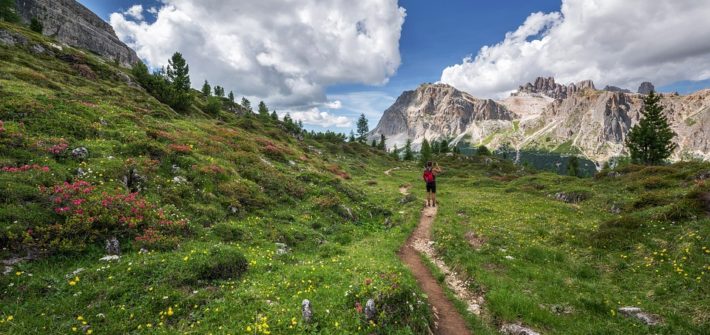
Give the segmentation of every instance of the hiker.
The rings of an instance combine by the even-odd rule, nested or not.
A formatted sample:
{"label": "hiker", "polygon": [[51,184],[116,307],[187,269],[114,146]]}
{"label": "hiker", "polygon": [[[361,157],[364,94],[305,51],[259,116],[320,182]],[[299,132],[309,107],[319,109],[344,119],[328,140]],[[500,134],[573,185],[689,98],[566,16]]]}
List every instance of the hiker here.
{"label": "hiker", "polygon": [[426,206],[431,206],[436,207],[436,196],[435,198],[436,190],[436,175],[442,170],[438,167],[438,163],[435,167],[432,161],[428,161],[423,174],[423,178],[426,184],[426,188],[427,196]]}

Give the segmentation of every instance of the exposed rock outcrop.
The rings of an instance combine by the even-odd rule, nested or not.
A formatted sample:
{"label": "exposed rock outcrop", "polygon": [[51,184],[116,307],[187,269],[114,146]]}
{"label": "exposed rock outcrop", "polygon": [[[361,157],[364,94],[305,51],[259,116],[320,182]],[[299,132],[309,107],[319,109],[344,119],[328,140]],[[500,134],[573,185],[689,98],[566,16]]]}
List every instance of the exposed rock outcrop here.
{"label": "exposed rock outcrop", "polygon": [[644,95],[648,94],[652,91],[655,91],[655,89],[654,85],[650,82],[642,82],[639,87],[637,92],[640,94],[644,94]]}
{"label": "exposed rock outcrop", "polygon": [[25,23],[29,23],[32,18],[40,20],[44,27],[43,33],[71,46],[86,49],[106,58],[117,61],[124,66],[130,66],[140,60],[134,51],[118,39],[112,27],[98,16],[75,0],[16,0],[18,13]]}
{"label": "exposed rock outcrop", "polygon": [[564,99],[576,92],[588,89],[595,89],[593,82],[589,80],[582,81],[575,84],[563,85],[556,83],[553,77],[544,78],[539,76],[533,83],[528,83],[519,87],[518,93],[525,93],[542,94],[555,99]]}
{"label": "exposed rock outcrop", "polygon": [[451,138],[472,132],[479,134],[509,126],[515,115],[502,105],[490,99],[477,99],[466,93],[445,84],[423,84],[415,90],[404,92],[391,107],[386,110],[376,128],[370,133],[370,137],[379,139],[381,134],[386,135],[388,148],[396,145],[401,148],[407,139],[412,139],[415,148],[419,147],[424,138],[428,140],[438,140],[444,138]]}
{"label": "exposed rock outcrop", "polygon": [[627,89],[620,88],[615,86],[614,86],[609,85],[605,86],[603,90],[606,91],[614,92],[631,93],[631,91]]}

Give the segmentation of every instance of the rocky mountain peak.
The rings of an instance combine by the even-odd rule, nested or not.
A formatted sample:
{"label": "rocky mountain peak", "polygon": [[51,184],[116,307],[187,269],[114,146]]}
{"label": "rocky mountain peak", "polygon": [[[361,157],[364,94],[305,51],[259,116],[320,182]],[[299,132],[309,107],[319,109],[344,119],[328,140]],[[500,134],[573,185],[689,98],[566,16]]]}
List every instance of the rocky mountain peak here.
{"label": "rocky mountain peak", "polygon": [[641,94],[648,94],[652,91],[655,91],[655,89],[654,85],[650,82],[642,82],[639,87],[637,92]]}
{"label": "rocky mountain peak", "polygon": [[570,84],[566,86],[555,82],[554,77],[538,77],[534,82],[525,84],[520,86],[517,93],[512,94],[514,95],[523,93],[532,94],[540,94],[559,100],[565,99],[569,96],[578,91],[589,89],[595,89],[594,83],[590,80],[581,81],[575,84]]}
{"label": "rocky mountain peak", "polygon": [[44,26],[43,33],[71,46],[86,49],[106,58],[117,61],[124,66],[129,66],[140,61],[136,53],[118,38],[110,25],[84,6],[74,0],[16,0],[18,13],[25,23],[29,23],[32,18],[37,18]]}

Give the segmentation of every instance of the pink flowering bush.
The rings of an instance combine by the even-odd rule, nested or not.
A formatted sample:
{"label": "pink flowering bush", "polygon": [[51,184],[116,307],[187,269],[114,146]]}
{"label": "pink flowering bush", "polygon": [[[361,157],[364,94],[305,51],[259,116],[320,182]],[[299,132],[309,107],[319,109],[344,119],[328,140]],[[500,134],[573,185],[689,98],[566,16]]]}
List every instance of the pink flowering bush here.
{"label": "pink flowering bush", "polygon": [[173,247],[179,242],[179,237],[185,235],[189,230],[186,219],[179,218],[173,211],[157,207],[137,193],[116,193],[100,192],[87,181],[79,180],[71,183],[67,182],[48,188],[43,188],[43,192],[48,195],[52,210],[59,218],[58,222],[37,233],[38,242],[52,250],[71,251],[79,251],[85,249],[88,244],[103,240],[111,236],[134,239],[141,246],[152,248],[165,249]]}
{"label": "pink flowering bush", "polygon": [[18,167],[4,167],[0,168],[1,173],[2,172],[15,173],[19,173],[34,170],[44,172],[50,172],[51,169],[47,166],[42,166],[35,164],[31,164],[33,165],[25,165]]}
{"label": "pink flowering bush", "polygon": [[53,155],[58,156],[65,154],[69,146],[66,140],[62,139],[60,139],[57,143],[51,146],[47,149],[47,152]]}

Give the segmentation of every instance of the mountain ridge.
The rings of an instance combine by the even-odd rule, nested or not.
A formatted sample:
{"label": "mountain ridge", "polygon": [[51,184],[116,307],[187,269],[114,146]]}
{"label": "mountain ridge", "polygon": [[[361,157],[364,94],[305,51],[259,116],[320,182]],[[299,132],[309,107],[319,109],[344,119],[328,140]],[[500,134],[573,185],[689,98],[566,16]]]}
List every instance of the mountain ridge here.
{"label": "mountain ridge", "polygon": [[[551,77],[539,77],[535,81],[520,86],[519,90],[502,100],[478,99],[447,84],[422,84],[416,90],[404,92],[402,96],[418,98],[412,101],[399,100],[384,112],[382,119],[370,134],[371,138],[378,138],[381,134],[388,138],[387,145],[401,147],[409,138],[417,149],[425,137],[429,140],[452,139],[454,144],[464,141],[474,145],[487,145],[494,149],[505,145],[518,149],[529,149],[559,152],[565,154],[579,154],[600,164],[616,157],[626,155],[626,149],[624,143],[627,132],[640,120],[643,94],[608,86],[603,90],[596,89],[591,79],[565,85],[559,84]],[[678,135],[675,140],[679,147],[671,159],[675,161],[685,158],[710,159],[710,90],[701,90],[687,95],[663,93],[661,101],[673,129]],[[469,101],[484,101],[498,112],[482,118],[470,118],[458,117],[467,108],[451,99],[440,99],[441,94],[454,97],[463,96]],[[644,82],[639,88],[640,93],[654,88],[650,82]]]}

